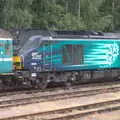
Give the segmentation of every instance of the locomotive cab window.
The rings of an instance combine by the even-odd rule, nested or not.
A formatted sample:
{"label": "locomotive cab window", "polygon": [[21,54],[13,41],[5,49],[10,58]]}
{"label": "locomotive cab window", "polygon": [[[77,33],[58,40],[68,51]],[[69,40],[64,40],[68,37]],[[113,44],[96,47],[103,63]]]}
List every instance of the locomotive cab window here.
{"label": "locomotive cab window", "polygon": [[27,42],[20,51],[19,53],[21,53],[19,54],[26,52],[24,51],[29,51],[40,46],[41,44],[41,39],[39,38],[35,38],[33,39],[29,39]]}
{"label": "locomotive cab window", "polygon": [[63,50],[63,64],[70,65],[76,65],[83,64],[83,46],[79,45],[64,45]]}

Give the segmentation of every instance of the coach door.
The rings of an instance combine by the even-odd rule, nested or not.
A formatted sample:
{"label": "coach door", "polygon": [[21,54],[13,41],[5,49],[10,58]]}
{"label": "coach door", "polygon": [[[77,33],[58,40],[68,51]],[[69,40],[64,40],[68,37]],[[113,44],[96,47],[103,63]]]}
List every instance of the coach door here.
{"label": "coach door", "polygon": [[0,44],[0,62],[4,62],[4,54],[5,48],[5,44],[1,39]]}
{"label": "coach door", "polygon": [[52,67],[52,46],[51,42],[47,41],[43,43],[43,70],[46,71],[50,71]]}

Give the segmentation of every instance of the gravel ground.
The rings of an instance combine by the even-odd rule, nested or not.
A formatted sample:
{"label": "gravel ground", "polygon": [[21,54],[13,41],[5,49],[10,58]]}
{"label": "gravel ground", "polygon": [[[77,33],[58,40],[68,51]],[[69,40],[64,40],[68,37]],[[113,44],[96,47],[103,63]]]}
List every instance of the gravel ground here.
{"label": "gravel ground", "polygon": [[[91,115],[85,116],[87,117],[82,117],[78,119],[75,120],[120,120],[120,110],[117,111],[110,112],[104,113],[95,113]],[[73,118],[73,120],[74,120],[74,119]]]}
{"label": "gravel ground", "polygon": [[[71,119],[71,120],[120,120],[120,110],[117,111],[114,111],[115,112],[101,113],[101,114],[100,113],[94,113],[94,114],[92,114],[85,117],[82,117],[77,119]],[[44,120],[37,117],[29,117],[25,119],[16,119],[16,120]],[[44,119],[45,120],[45,119]],[[46,119],[47,120],[47,119]]]}
{"label": "gravel ground", "polygon": [[[73,120],[120,120],[120,110],[118,110],[116,111],[104,113],[96,113],[83,117],[76,119],[70,119]],[[15,119],[18,120],[48,120],[46,119],[41,119],[37,117],[29,117],[25,119]]]}
{"label": "gravel ground", "polygon": [[[37,104],[27,105],[23,107],[24,106],[14,107],[13,108],[6,110],[0,111],[0,117],[4,117],[9,116],[16,114],[16,115],[25,114],[26,112],[31,113],[39,111],[43,112],[46,111],[58,109],[74,106],[76,106],[86,104],[94,103],[103,101],[112,100],[120,98],[120,92],[115,92],[117,93],[106,93],[99,95],[92,96],[79,98],[74,98],[66,100],[62,100],[50,102],[39,103]],[[117,115],[120,119],[120,112],[119,110],[119,114],[115,115],[115,113],[112,115],[106,115],[110,118],[109,119],[104,117],[101,113],[101,115],[96,113],[92,115],[82,118],[78,119],[79,120],[117,120],[117,118],[111,119],[111,117],[116,117]],[[29,120],[46,120],[44,119],[38,119],[38,117],[30,117],[26,119]],[[21,120],[27,120],[25,119],[18,119]],[[43,118],[45,118],[44,116]],[[119,118],[118,120],[120,120]]]}

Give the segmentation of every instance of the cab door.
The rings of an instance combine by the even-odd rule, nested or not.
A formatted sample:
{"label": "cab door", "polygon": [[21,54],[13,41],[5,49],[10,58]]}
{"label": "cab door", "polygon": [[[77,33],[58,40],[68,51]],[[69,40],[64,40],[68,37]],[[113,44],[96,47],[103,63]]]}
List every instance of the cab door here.
{"label": "cab door", "polygon": [[49,41],[47,41],[43,43],[43,71],[51,71],[52,69],[52,43]]}

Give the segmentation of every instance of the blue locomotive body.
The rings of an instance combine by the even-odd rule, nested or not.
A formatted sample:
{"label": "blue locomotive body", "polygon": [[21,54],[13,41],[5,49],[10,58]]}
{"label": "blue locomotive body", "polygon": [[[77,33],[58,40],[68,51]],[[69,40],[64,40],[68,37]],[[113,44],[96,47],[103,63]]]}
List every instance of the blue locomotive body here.
{"label": "blue locomotive body", "polygon": [[[39,40],[34,41],[34,45],[36,41],[36,49],[35,47],[25,52],[24,65],[25,69],[27,69],[38,72],[51,71],[58,71],[85,70],[97,69],[106,68],[120,68],[120,42],[119,40],[111,39],[60,39],[54,40],[56,39],[50,40],[43,40],[39,39]],[[39,45],[39,47],[37,43],[41,43]],[[32,46],[29,45],[30,49]]]}
{"label": "blue locomotive body", "polygon": [[[0,30],[0,74],[5,74],[4,79],[0,76],[0,80],[4,80],[0,83],[11,85],[13,82],[13,86],[20,85],[27,83],[27,85],[31,85],[35,87],[45,88],[49,82],[56,82],[73,83],[90,82],[96,80],[103,80],[107,78],[111,79],[115,78],[120,79],[120,36],[107,36],[99,34],[95,35],[83,34],[84,32],[81,31],[77,32],[65,32],[65,34],[59,35],[59,31],[57,35],[55,35],[45,31],[43,35],[41,32],[31,36],[26,40],[26,34],[24,40],[24,34],[21,40],[19,41],[23,43],[13,47],[12,44],[13,40],[11,36],[8,32]],[[8,80],[8,75],[10,75],[11,80]],[[14,51],[14,56],[12,55]]]}
{"label": "blue locomotive body", "polygon": [[22,77],[30,81],[32,81],[31,83],[38,87],[43,88],[45,88],[47,84],[48,83],[52,81],[57,82],[61,82],[61,81],[66,83],[73,82],[90,82],[94,80],[98,80],[100,79],[102,80],[107,78],[111,79],[120,77],[120,69],[119,71],[120,65],[120,37],[112,36],[114,37],[108,36],[100,36],[76,35],[65,35],[59,37],[59,35],[55,36],[49,35],[37,35],[30,37],[24,45],[23,45],[18,54],[22,59],[23,69]]}

